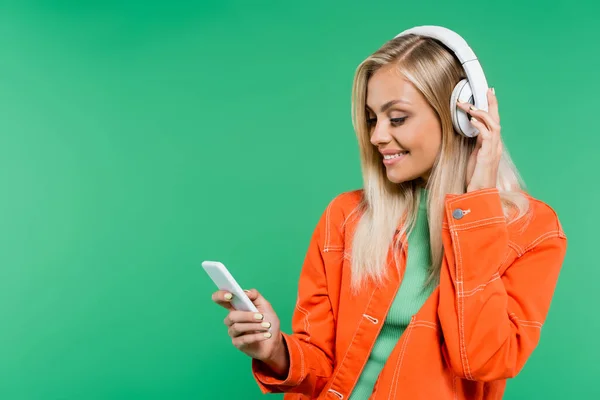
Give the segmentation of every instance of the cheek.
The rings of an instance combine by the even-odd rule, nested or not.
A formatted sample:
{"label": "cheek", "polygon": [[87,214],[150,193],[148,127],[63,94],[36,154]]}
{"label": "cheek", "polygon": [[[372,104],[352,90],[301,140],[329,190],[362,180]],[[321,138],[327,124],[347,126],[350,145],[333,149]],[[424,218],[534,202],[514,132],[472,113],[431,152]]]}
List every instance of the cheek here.
{"label": "cheek", "polygon": [[427,144],[427,148],[426,151],[430,158],[435,158],[439,152],[441,147],[441,133],[440,135],[436,135],[430,138],[430,140]]}
{"label": "cheek", "polygon": [[438,124],[423,124],[414,131],[418,134],[415,134],[411,143],[411,153],[414,155],[428,160],[436,157],[441,147],[441,129]]}

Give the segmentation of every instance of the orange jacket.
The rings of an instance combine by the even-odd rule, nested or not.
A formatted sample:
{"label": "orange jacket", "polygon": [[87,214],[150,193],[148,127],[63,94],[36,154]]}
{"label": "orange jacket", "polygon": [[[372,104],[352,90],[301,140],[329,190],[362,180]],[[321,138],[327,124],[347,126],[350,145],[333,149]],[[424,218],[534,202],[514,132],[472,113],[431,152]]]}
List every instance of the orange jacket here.
{"label": "orange jacket", "polygon": [[[555,212],[543,202],[530,197],[531,206],[528,214],[507,225],[503,214],[498,189],[483,189],[465,194],[446,196],[443,229],[444,258],[439,284],[405,330],[380,373],[371,399],[437,399],[502,399],[507,379],[516,376],[538,343],[566,250],[566,238]],[[289,375],[283,380],[277,379],[260,361],[252,360],[253,374],[263,392],[286,392],[285,399],[348,399],[365,364],[401,282],[407,253],[402,252],[402,265],[398,274],[390,257],[390,284],[383,287],[370,286],[355,297],[348,290],[350,284],[349,245],[356,222],[341,225],[360,200],[363,191],[357,190],[340,194],[329,205],[321,217],[313,234],[300,276],[298,298],[292,321],[293,335],[282,333],[290,355]],[[454,210],[471,210],[459,218],[455,218]]]}

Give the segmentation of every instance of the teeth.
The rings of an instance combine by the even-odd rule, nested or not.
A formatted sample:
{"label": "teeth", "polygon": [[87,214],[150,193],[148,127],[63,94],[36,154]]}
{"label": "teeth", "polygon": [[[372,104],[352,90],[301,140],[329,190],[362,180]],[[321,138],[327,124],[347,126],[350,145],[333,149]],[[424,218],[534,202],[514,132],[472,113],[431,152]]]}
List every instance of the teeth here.
{"label": "teeth", "polygon": [[389,160],[389,159],[393,159],[405,154],[407,152],[402,152],[392,155],[384,155],[384,159]]}

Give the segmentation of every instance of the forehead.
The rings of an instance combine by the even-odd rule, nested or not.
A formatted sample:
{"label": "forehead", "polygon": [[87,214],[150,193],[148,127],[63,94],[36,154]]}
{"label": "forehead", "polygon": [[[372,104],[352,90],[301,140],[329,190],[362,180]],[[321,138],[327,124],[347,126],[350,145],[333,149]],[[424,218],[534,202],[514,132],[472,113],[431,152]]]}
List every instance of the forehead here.
{"label": "forehead", "polygon": [[418,102],[420,94],[413,84],[406,79],[398,70],[399,69],[395,66],[385,66],[376,71],[370,78],[367,85],[367,89],[366,106],[373,110],[379,109],[380,106],[391,100],[400,99],[404,99],[414,104]]}

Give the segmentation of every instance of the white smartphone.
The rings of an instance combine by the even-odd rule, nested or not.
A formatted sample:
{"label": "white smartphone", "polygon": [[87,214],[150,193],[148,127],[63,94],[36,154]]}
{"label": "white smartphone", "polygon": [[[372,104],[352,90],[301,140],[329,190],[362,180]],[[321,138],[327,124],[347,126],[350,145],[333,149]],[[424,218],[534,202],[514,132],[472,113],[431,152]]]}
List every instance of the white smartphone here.
{"label": "white smartphone", "polygon": [[258,312],[258,310],[227,269],[221,262],[215,261],[203,261],[202,266],[206,272],[220,290],[225,290],[233,294],[233,297],[231,301],[232,306],[237,310],[254,312]]}

